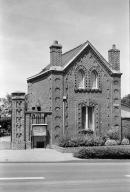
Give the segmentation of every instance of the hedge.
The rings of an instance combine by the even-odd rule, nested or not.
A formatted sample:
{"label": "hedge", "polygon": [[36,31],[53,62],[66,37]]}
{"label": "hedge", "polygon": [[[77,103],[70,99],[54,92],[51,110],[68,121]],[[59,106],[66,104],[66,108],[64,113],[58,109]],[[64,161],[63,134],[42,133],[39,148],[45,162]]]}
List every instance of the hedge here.
{"label": "hedge", "polygon": [[91,159],[89,158],[94,159],[92,158],[101,159],[130,159],[130,147],[120,146],[116,147],[118,146],[98,146],[100,147],[83,148],[79,150],[80,151],[74,153],[74,157],[85,159]]}
{"label": "hedge", "polygon": [[80,135],[72,137],[71,138],[65,137],[60,138],[58,145],[61,147],[74,147],[89,146],[101,146],[105,144],[105,139],[104,141],[101,137],[93,136],[94,135],[89,136],[85,135],[86,136]]}

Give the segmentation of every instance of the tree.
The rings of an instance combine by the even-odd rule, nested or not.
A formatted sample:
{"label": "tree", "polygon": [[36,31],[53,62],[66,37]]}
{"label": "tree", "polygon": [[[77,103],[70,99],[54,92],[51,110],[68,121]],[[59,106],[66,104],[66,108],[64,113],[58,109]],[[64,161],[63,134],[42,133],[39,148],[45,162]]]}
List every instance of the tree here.
{"label": "tree", "polygon": [[0,98],[0,116],[1,118],[6,117],[11,117],[11,113],[12,109],[11,108],[12,102],[11,95],[7,94],[5,98]]}
{"label": "tree", "polygon": [[5,133],[8,133],[6,132],[10,133],[11,131],[11,114],[12,110],[11,108],[12,102],[11,95],[7,94],[5,98],[0,98],[0,132],[0,136],[2,136],[2,132],[1,131],[4,130],[5,130]]}
{"label": "tree", "polygon": [[130,106],[130,94],[127,95],[121,99],[121,103],[128,106],[129,108]]}

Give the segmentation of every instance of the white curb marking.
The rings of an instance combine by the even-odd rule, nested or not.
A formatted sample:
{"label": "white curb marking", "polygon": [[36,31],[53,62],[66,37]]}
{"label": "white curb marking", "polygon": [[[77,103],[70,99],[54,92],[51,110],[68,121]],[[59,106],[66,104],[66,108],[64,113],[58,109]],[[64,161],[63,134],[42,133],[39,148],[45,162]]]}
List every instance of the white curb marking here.
{"label": "white curb marking", "polygon": [[42,180],[46,178],[44,177],[2,177],[4,178],[0,178],[0,181],[5,180]]}

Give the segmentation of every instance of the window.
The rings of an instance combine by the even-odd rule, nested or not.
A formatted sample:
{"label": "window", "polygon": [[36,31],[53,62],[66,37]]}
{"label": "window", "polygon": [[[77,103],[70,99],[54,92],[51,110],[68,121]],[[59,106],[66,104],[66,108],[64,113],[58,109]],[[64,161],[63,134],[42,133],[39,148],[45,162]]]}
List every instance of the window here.
{"label": "window", "polygon": [[88,128],[94,130],[94,108],[92,107],[88,107]]}
{"label": "window", "polygon": [[82,107],[82,129],[86,129],[86,112],[87,108],[85,107],[86,106]]}
{"label": "window", "polygon": [[81,68],[78,72],[78,88],[80,89],[84,89],[85,87],[85,74],[83,70]]}
{"label": "window", "polygon": [[94,71],[96,70],[92,71],[91,76],[92,85],[92,89],[97,89],[98,87],[98,75],[96,71]]}
{"label": "window", "polygon": [[84,106],[83,108],[82,106],[82,128],[85,129],[90,129],[94,131],[95,124],[94,121],[94,107],[87,106],[89,107]]}

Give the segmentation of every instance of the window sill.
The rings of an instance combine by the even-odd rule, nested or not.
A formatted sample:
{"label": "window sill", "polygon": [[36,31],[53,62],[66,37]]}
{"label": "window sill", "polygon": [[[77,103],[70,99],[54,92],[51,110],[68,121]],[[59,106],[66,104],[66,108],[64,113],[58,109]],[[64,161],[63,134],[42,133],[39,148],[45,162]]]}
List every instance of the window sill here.
{"label": "window sill", "polygon": [[100,89],[90,89],[86,88],[88,89],[75,89],[76,94],[77,92],[81,93],[90,92],[96,93],[101,92],[103,91]]}
{"label": "window sill", "polygon": [[97,88],[93,88],[89,91],[92,92],[101,92],[101,89]]}
{"label": "window sill", "polygon": [[79,133],[83,134],[87,134],[92,135],[94,134],[94,131],[92,129],[88,128],[89,129],[83,129],[79,130]]}

